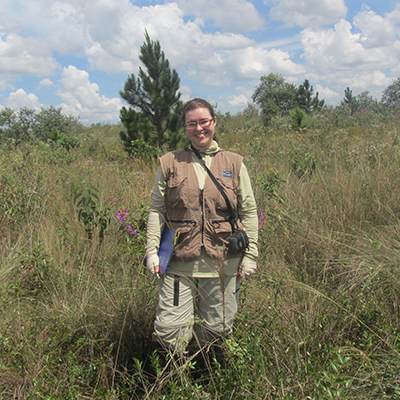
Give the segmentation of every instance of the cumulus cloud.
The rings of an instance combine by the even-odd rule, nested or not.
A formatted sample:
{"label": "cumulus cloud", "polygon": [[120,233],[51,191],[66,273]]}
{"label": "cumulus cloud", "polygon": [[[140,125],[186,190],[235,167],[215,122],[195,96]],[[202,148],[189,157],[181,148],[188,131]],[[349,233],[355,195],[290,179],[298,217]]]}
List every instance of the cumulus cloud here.
{"label": "cumulus cloud", "polygon": [[291,61],[290,56],[287,52],[277,49],[266,50],[261,48],[252,47],[248,47],[243,49],[230,52],[230,55],[227,64],[232,64],[232,68],[238,80],[252,80],[257,79],[262,75],[270,73],[270,72],[279,73],[286,77],[295,76],[304,74],[305,70],[304,67]]}
{"label": "cumulus cloud", "polygon": [[90,37],[88,33],[88,25],[85,21],[85,16],[83,12],[85,3],[89,2],[82,3],[78,0],[61,1],[57,0],[50,0],[28,1],[17,2],[13,0],[3,0],[0,4],[0,12],[7,15],[8,24],[6,29],[8,33],[12,32],[19,33],[23,32],[32,37],[40,37],[50,48],[55,49],[62,54],[73,52],[79,54],[83,54],[85,48],[90,42]]}
{"label": "cumulus cloud", "polygon": [[32,93],[28,94],[21,88],[10,94],[6,102],[7,106],[12,109],[16,110],[24,107],[38,111],[41,109],[42,105],[39,101],[38,97]]}
{"label": "cumulus cloud", "polygon": [[228,50],[244,48],[254,43],[254,40],[248,38],[242,34],[217,32],[213,34],[203,32],[198,22],[185,21],[183,12],[176,3],[145,7],[131,7],[127,9],[115,29],[112,43],[108,43],[107,35],[104,39],[100,34],[92,35],[93,45],[85,50],[90,64],[94,68],[109,72],[131,73],[136,72],[141,64],[139,60],[140,48],[144,41],[144,33],[146,29],[152,41],[159,40],[162,48],[170,62],[172,68],[184,70],[191,76],[199,80],[203,80],[208,84],[220,86],[228,85],[230,81],[226,79],[226,66],[223,61],[224,57],[223,51]]}
{"label": "cumulus cloud", "polygon": [[99,94],[99,86],[95,83],[90,83],[89,74],[85,71],[79,70],[73,65],[63,69],[62,78],[60,83],[62,87],[57,91],[58,96],[62,98],[63,102],[61,105],[65,113],[80,116],[82,123],[88,123],[94,121],[117,121],[122,104],[120,98],[109,98]]}
{"label": "cumulus cloud", "polygon": [[389,68],[397,63],[398,59],[392,51],[390,47],[376,47],[368,48],[363,45],[362,37],[362,33],[351,33],[352,25],[347,20],[342,20],[338,23],[333,28],[316,30],[311,28],[305,29],[301,34],[301,39],[304,49],[304,58],[320,73],[329,73],[335,70],[343,73],[352,72],[356,67],[358,71],[363,70],[368,70],[380,68],[384,69]]}
{"label": "cumulus cloud", "polygon": [[364,11],[355,16],[354,21],[354,25],[361,30],[362,34],[361,35],[360,40],[364,47],[369,48],[384,46],[390,46],[397,39],[398,29],[396,26],[397,20],[394,24],[390,17],[386,18],[379,15],[373,11],[370,10]]}
{"label": "cumulus cloud", "polygon": [[318,84],[317,84],[315,88],[315,93],[317,93],[318,91],[319,97],[320,99],[324,99],[327,101],[337,99],[341,94],[332,90],[328,87],[324,87]]}
{"label": "cumulus cloud", "polygon": [[39,82],[39,87],[50,87],[54,86],[53,81],[47,78],[43,79],[43,80]]}
{"label": "cumulus cloud", "polygon": [[235,95],[231,96],[228,102],[230,106],[234,107],[235,108],[242,108],[246,107],[249,102],[250,102],[250,98],[248,98],[243,94],[239,94],[241,95]]}
{"label": "cumulus cloud", "polygon": [[230,33],[222,34],[219,32],[217,32],[213,35],[208,37],[210,40],[210,45],[213,49],[226,50],[231,50],[241,48],[245,48],[249,46],[254,44],[254,40],[248,38],[243,35]]}
{"label": "cumulus cloud", "polygon": [[0,12],[0,34],[14,33],[18,32],[21,28],[21,26],[19,22],[15,20],[10,20],[6,13]]}
{"label": "cumulus cloud", "polygon": [[342,18],[346,16],[347,12],[347,8],[344,0],[310,0],[306,1],[292,0],[264,0],[266,4],[273,4],[270,13],[272,19],[279,21],[285,22],[289,25],[297,25],[301,27],[316,26],[322,26],[335,23]]}
{"label": "cumulus cloud", "polygon": [[59,63],[54,59],[51,51],[43,40],[34,38],[24,38],[15,34],[10,34],[0,38],[0,73],[9,76],[24,76],[28,75],[41,77],[55,73]]}
{"label": "cumulus cloud", "polygon": [[131,5],[119,10],[118,15],[109,19],[107,13],[103,11],[103,17],[108,19],[104,22],[108,26],[107,31],[111,29],[110,35],[101,35],[103,21],[91,19],[92,29],[90,29],[92,44],[86,48],[86,52],[89,61],[93,67],[105,71],[113,71],[125,73],[135,72],[141,64],[139,60],[140,48],[144,41],[145,29],[149,34],[152,41],[159,40],[163,50],[174,68],[185,59],[193,57],[193,50],[190,41],[195,42],[201,35],[201,30],[197,24],[184,22],[183,13],[175,3],[140,8]]}
{"label": "cumulus cloud", "polygon": [[357,92],[360,92],[366,90],[370,90],[371,94],[376,96],[381,90],[377,91],[376,88],[380,88],[388,86],[392,81],[392,79],[387,77],[381,70],[376,70],[369,72],[359,73],[355,72],[352,76],[344,76],[338,79],[343,84],[343,88],[349,86]]}
{"label": "cumulus cloud", "polygon": [[262,29],[264,25],[264,20],[255,7],[250,1],[242,0],[176,0],[176,1],[180,8],[184,11],[186,15],[191,15],[208,20],[213,20],[216,26],[221,28],[226,31],[235,32],[252,31]]}

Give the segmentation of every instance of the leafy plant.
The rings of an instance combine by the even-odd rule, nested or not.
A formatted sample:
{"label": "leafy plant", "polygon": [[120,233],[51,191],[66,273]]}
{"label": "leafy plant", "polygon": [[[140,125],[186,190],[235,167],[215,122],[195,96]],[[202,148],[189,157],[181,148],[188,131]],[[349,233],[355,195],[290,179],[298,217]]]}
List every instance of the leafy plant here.
{"label": "leafy plant", "polygon": [[351,357],[342,355],[341,349],[331,352],[333,358],[329,360],[329,368],[327,371],[323,371],[323,376],[318,383],[318,386],[322,388],[324,393],[324,398],[327,398],[331,400],[347,399],[347,394],[344,394],[345,389],[350,387],[354,379],[354,377],[348,375],[347,369],[351,363]]}
{"label": "leafy plant", "polygon": [[298,178],[307,177],[311,176],[317,165],[317,157],[313,154],[303,147],[298,147],[292,154],[290,160],[290,169],[296,174]]}
{"label": "leafy plant", "polygon": [[307,116],[305,112],[298,106],[296,106],[290,113],[292,129],[297,130],[299,130],[305,127],[306,127],[306,120]]}
{"label": "leafy plant", "polygon": [[12,277],[13,278],[9,285],[9,288],[18,293],[27,294],[37,294],[47,288],[49,290],[47,286],[51,260],[49,256],[44,253],[43,245],[36,243],[34,248],[31,252],[22,250],[19,253],[19,265]]}
{"label": "leafy plant", "polygon": [[281,184],[286,182],[280,175],[279,171],[270,168],[266,173],[258,175],[256,180],[257,184],[261,187],[263,195],[270,199],[275,199],[282,203],[284,199],[279,195],[277,191]]}
{"label": "leafy plant", "polygon": [[68,136],[67,134],[60,132],[58,128],[53,128],[49,134],[49,140],[53,143],[62,147],[66,149],[68,152],[73,148],[79,147],[80,143],[79,139],[76,137],[72,136]]}
{"label": "leafy plant", "polygon": [[92,185],[87,185],[85,181],[73,191],[74,196],[74,202],[77,208],[79,221],[83,222],[89,240],[91,241],[95,227],[99,227],[99,237],[101,243],[104,239],[104,232],[111,220],[111,212],[109,207],[101,207],[98,196],[99,190],[98,188]]}
{"label": "leafy plant", "polygon": [[127,152],[131,155],[137,158],[140,158],[144,160],[149,160],[153,159],[157,157],[158,152],[156,148],[148,144],[144,141],[140,139],[135,139],[137,140],[132,140],[131,145],[132,146],[127,147]]}

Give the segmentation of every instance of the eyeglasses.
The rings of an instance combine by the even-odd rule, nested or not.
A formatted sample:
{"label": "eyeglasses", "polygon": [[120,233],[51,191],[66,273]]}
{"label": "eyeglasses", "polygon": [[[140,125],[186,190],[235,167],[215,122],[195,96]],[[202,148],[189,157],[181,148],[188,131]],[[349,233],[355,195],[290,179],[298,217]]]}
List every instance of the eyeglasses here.
{"label": "eyeglasses", "polygon": [[189,130],[193,130],[197,128],[197,124],[198,125],[202,128],[206,128],[210,125],[213,120],[214,122],[214,118],[210,118],[212,119],[203,119],[197,122],[193,121],[184,124],[184,127]]}

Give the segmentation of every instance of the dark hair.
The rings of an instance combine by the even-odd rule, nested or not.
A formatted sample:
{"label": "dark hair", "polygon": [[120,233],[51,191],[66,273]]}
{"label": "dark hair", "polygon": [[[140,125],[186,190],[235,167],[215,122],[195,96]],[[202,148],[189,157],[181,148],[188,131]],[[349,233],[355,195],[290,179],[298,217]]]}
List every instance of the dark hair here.
{"label": "dark hair", "polygon": [[216,117],[215,116],[214,110],[210,103],[203,99],[199,98],[196,98],[189,101],[184,105],[182,115],[183,123],[185,123],[185,117],[187,112],[194,110],[198,108],[204,108],[208,109],[212,118]]}

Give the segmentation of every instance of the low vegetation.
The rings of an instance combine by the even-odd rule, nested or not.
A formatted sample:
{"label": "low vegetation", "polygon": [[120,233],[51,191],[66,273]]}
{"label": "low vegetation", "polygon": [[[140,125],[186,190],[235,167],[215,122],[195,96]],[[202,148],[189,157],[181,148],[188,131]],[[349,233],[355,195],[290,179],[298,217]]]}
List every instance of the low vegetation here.
{"label": "low vegetation", "polygon": [[0,147],[0,391],[4,399],[400,399],[400,350],[399,333],[400,275],[399,267],[400,235],[400,121],[394,114],[384,116],[365,111],[347,112],[328,109],[314,116],[307,114],[307,123],[293,129],[290,116],[276,116],[267,127],[261,125],[257,114],[249,107],[243,114],[218,116],[221,146],[244,155],[251,176],[259,210],[260,256],[257,275],[242,283],[240,306],[232,337],[223,341],[224,365],[215,360],[200,371],[197,358],[170,359],[165,369],[151,347],[152,327],[157,299],[157,279],[146,271],[143,262],[147,212],[158,162],[151,157],[146,160],[129,156],[119,138],[120,126],[103,125],[77,126],[73,133],[80,146],[67,148],[50,133],[49,140],[35,139]]}

